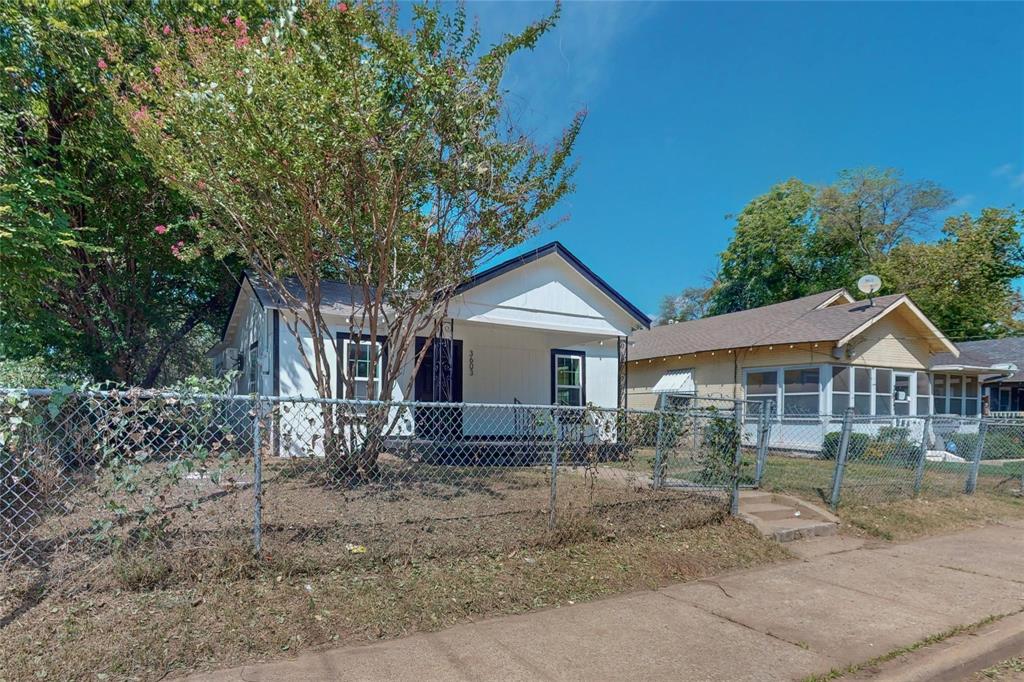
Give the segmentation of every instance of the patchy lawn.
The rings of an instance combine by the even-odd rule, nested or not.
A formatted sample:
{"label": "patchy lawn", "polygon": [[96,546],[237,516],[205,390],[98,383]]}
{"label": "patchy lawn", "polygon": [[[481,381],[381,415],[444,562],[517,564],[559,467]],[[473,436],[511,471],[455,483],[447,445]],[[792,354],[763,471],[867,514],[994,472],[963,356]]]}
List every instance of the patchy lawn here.
{"label": "patchy lawn", "polygon": [[[371,641],[445,627],[468,619],[562,605],[788,559],[785,548],[764,539],[744,523],[726,517],[721,523],[640,537],[594,538],[555,546],[448,558],[440,556],[422,560],[382,560],[369,554],[346,553],[316,560],[279,554],[261,565],[246,559],[242,550],[224,550],[218,559],[162,555],[119,561],[114,565],[114,582],[105,588],[90,587],[74,595],[49,594],[3,629],[0,641],[1,676],[10,679],[94,679],[97,674],[152,680],[176,674],[286,656],[303,649]],[[22,598],[13,587],[3,594],[4,601]]]}
{"label": "patchy lawn", "polygon": [[[861,458],[847,463],[840,495],[840,508],[851,504],[882,503],[909,499],[914,496],[915,467],[905,463],[879,461],[871,458]],[[764,489],[799,496],[814,502],[828,504],[831,494],[835,465],[835,460],[771,455],[766,461],[762,483]],[[924,497],[962,496],[970,465],[965,463],[949,463],[927,462],[924,469],[919,494]],[[1009,462],[1003,463],[983,462],[978,469],[977,491],[1014,498],[1019,493],[1024,470],[1024,462]]]}
{"label": "patchy lawn", "polygon": [[847,530],[873,537],[896,541],[907,540],[927,535],[946,533],[981,526],[1007,518],[1024,518],[1024,498],[979,492],[972,496],[960,495],[948,497],[911,499],[871,505],[849,505],[839,507],[839,515]]}

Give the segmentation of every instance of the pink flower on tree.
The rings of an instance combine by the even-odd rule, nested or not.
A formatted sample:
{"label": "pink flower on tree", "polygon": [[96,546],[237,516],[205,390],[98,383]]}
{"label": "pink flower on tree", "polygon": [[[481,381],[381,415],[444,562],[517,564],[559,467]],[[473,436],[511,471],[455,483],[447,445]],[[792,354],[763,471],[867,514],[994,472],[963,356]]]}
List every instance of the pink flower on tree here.
{"label": "pink flower on tree", "polygon": [[155,75],[159,75],[161,73],[161,69],[159,65],[155,65],[152,70]]}
{"label": "pink flower on tree", "polygon": [[236,39],[234,44],[236,48],[241,49],[249,44],[250,40],[248,36],[243,36]]}
{"label": "pink flower on tree", "polygon": [[197,187],[200,191],[204,191],[205,190],[207,186],[205,182],[201,180],[200,179],[197,183]]}
{"label": "pink flower on tree", "polygon": [[165,36],[167,36],[171,34],[172,30],[170,26],[165,24],[163,27],[162,31]]}
{"label": "pink flower on tree", "polygon": [[108,66],[104,59],[100,58],[97,62],[97,65],[100,70],[105,70],[109,67]]}
{"label": "pink flower on tree", "polygon": [[179,240],[176,244],[172,245],[171,250],[172,255],[177,258],[181,258],[181,251],[184,246],[184,242]]}
{"label": "pink flower on tree", "polygon": [[343,2],[340,2],[337,7],[338,11],[343,13],[348,11],[348,7],[347,3]]}
{"label": "pink flower on tree", "polygon": [[244,32],[248,29],[245,21],[240,17],[236,17],[234,24],[235,28],[240,30]]}
{"label": "pink flower on tree", "polygon": [[155,226],[154,230],[157,234],[162,235],[166,233],[168,229],[165,225],[161,224]]}

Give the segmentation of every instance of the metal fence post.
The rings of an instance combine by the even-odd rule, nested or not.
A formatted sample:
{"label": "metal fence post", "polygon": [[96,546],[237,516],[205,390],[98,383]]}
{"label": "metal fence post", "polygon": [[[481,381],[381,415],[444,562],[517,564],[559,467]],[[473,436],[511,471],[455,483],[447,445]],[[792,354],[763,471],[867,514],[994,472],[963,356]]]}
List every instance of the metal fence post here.
{"label": "metal fence post", "polygon": [[730,514],[736,517],[739,513],[740,481],[740,471],[742,463],[743,419],[743,411],[741,402],[734,403],[734,413],[736,425],[736,445],[733,460],[730,501]]}
{"label": "metal fence post", "polygon": [[664,455],[663,448],[664,411],[659,408],[658,413],[658,423],[656,436],[654,465],[653,474],[653,488],[656,490],[661,488],[663,481],[663,459]]}
{"label": "metal fence post", "polygon": [[975,446],[971,463],[969,470],[964,492],[969,495],[974,493],[976,489],[979,470],[984,447],[988,424],[984,418],[979,419],[979,426],[978,437]]}
{"label": "metal fence post", "polygon": [[915,471],[913,494],[915,498],[919,495],[923,484],[928,446],[929,433],[932,418],[930,414],[924,421],[920,449]]}
{"label": "metal fence post", "polygon": [[849,407],[845,413],[842,428],[839,447],[836,457],[836,464],[833,475],[831,496],[830,501],[830,507],[834,512],[837,508],[839,503],[842,484],[845,473],[845,469],[853,423],[854,411],[854,407]]}
{"label": "metal fence post", "polygon": [[550,490],[548,527],[553,530],[556,525],[557,482],[558,463],[559,455],[559,441],[560,439],[557,418],[553,413],[552,417],[553,433],[553,441],[551,459],[551,479]]}
{"label": "metal fence post", "polygon": [[254,552],[258,557],[262,551],[262,451],[261,436],[262,402],[255,394],[253,400],[254,425],[253,436],[254,465],[253,472],[253,498],[254,506],[253,529],[253,538]]}
{"label": "metal fence post", "polygon": [[764,472],[769,444],[770,436],[770,423],[768,415],[768,406],[772,403],[762,403],[762,408],[759,418],[755,473],[755,486],[760,487]]}

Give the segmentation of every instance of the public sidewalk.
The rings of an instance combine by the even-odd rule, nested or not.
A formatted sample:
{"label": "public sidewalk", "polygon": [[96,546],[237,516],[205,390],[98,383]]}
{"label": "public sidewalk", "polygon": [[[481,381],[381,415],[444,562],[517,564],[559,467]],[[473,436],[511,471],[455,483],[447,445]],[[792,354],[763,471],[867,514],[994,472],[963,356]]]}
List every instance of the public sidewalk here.
{"label": "public sidewalk", "polygon": [[1024,609],[1024,520],[905,544],[868,545],[842,536],[812,539],[791,545],[804,559],[780,565],[567,607],[461,625],[443,631],[384,642],[305,654],[293,660],[248,666],[194,677],[196,681],[363,680],[606,680],[610,679],[767,680],[797,679],[868,660],[951,628]]}

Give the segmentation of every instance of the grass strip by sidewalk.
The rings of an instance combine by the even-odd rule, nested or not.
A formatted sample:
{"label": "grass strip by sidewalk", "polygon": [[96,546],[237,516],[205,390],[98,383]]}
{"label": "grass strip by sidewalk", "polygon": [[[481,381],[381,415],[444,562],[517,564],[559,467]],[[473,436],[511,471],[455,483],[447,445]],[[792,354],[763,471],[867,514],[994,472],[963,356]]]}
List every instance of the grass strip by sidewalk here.
{"label": "grass strip by sidewalk", "polygon": [[930,535],[947,533],[985,525],[1007,518],[1024,518],[1024,498],[978,492],[971,496],[961,495],[946,497],[912,499],[869,505],[851,505],[839,508],[838,514],[846,529],[851,529],[858,534],[893,541],[903,541]]}
{"label": "grass strip by sidewalk", "polygon": [[924,638],[904,647],[900,647],[877,657],[841,668],[835,668],[824,674],[805,677],[802,682],[827,682],[864,671],[921,649],[944,641],[956,636],[975,632],[981,628],[1010,616],[1023,612],[1024,610],[1020,610],[1001,614],[994,614],[973,623],[956,626],[947,630]]}
{"label": "grass strip by sidewalk", "polygon": [[[728,517],[723,523],[643,537],[601,539],[502,553],[387,563],[358,554],[312,564],[279,557],[274,563],[252,566],[243,571],[225,560],[235,573],[182,567],[181,576],[162,576],[153,589],[100,589],[71,597],[49,596],[0,632],[0,660],[5,661],[0,679],[159,679],[170,674],[179,674],[289,656],[301,650],[364,642],[438,629],[475,618],[511,614],[591,600],[607,595],[695,579],[787,559],[790,553],[743,523]],[[141,585],[135,567],[132,581]]]}
{"label": "grass strip by sidewalk", "polygon": [[1004,661],[976,673],[972,680],[978,682],[985,680],[1018,679],[1024,671],[1024,656],[1019,656]]}

